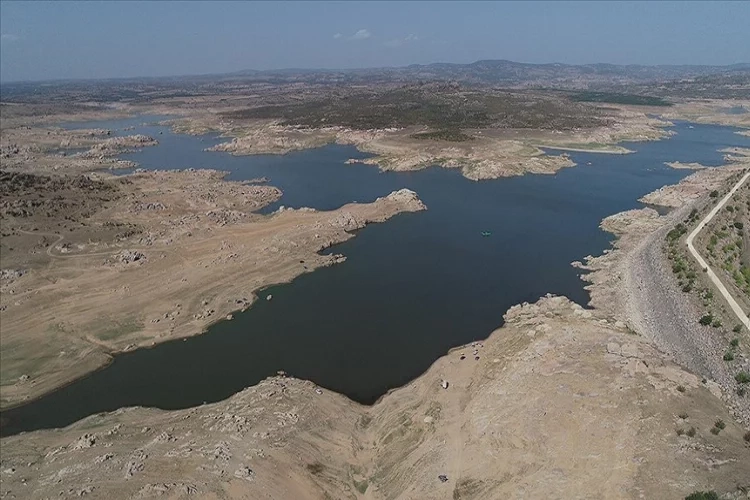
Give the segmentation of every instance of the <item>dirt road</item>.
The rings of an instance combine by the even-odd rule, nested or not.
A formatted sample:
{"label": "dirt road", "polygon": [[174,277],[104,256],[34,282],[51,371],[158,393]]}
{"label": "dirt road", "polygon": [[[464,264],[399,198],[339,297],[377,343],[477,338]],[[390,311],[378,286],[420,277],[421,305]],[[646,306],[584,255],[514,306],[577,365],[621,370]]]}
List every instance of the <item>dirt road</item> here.
{"label": "dirt road", "polygon": [[740,179],[740,180],[727,194],[708,214],[700,223],[689,235],[686,240],[687,246],[689,251],[697,261],[702,269],[706,270],[707,275],[722,295],[729,305],[732,310],[746,328],[750,330],[750,320],[746,314],[715,273],[703,258],[699,254],[696,250],[693,244],[694,239],[700,232],[726,204],[740,187],[743,185],[750,176],[750,171]]}

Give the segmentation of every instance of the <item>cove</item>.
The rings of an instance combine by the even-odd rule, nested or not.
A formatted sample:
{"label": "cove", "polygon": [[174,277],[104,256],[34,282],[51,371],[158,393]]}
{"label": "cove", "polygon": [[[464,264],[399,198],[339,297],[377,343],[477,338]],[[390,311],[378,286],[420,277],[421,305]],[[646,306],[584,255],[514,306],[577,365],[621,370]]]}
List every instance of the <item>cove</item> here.
{"label": "cove", "polygon": [[368,202],[404,186],[417,192],[428,208],[426,212],[402,214],[386,222],[365,227],[355,238],[328,250],[348,256],[345,263],[298,277],[293,283],[269,288],[273,301],[260,300],[232,321],[216,323],[206,334],[116,356],[109,366],[28,404],[3,412],[3,434],[65,426],[87,416],[128,406],[144,406],[175,410],[221,400],[281,370],[343,394],[363,404],[372,404],[383,394],[416,378],[452,347],[485,337],[502,323],[502,314],[513,304],[535,300],[547,293],[564,295],[583,305],[589,300],[579,273],[570,263],[608,248],[613,237],[599,229],[599,222],[610,214],[641,206],[636,200],[648,191],[677,182],[691,172],[665,167],[665,161],[697,162],[712,166],[723,164],[721,149],[733,146],[750,147],[750,139],[737,135],[734,128],[676,123],[673,137],[655,142],[622,144],[636,153],[625,155],[573,153],[569,156],[579,165],[551,175],[535,175],[476,182],[463,178],[457,170],[434,167],[416,172],[382,173],[370,165],[346,165],[344,160],[367,156],[348,146],[333,145],[279,156],[269,155],[239,157],[203,150],[221,141],[217,136],[180,136],[144,117],[107,123],[95,122],[68,126],[120,128],[137,127],[117,134],[143,133],[158,138],[160,145],[122,156],[147,169],[214,168],[229,171],[229,179],[266,178],[285,193],[277,205],[331,210],[351,201]]}

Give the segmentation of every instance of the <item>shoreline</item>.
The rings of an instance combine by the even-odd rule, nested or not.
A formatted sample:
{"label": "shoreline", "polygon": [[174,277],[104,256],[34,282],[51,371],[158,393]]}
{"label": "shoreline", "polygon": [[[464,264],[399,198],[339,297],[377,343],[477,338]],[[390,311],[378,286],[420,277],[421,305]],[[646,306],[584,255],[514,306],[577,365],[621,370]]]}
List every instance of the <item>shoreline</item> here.
{"label": "shoreline", "polygon": [[[212,325],[251,306],[266,287],[292,282],[298,276],[345,260],[344,256],[322,252],[334,245],[355,237],[356,230],[372,223],[383,222],[400,213],[427,209],[416,194],[408,190],[395,191],[370,203],[350,203],[332,210],[288,209],[263,215],[256,211],[279,199],[280,192],[274,187],[224,179],[226,172],[202,169],[193,171],[144,171],[125,176],[110,176],[106,181],[148,186],[158,194],[163,184],[180,189],[180,181],[187,181],[186,187],[201,184],[203,191],[215,189],[211,196],[217,196],[248,193],[253,197],[257,191],[262,198],[254,200],[246,219],[226,225],[193,227],[192,232],[197,232],[188,245],[174,244],[168,247],[156,241],[145,246],[126,242],[113,246],[107,245],[104,251],[97,250],[65,255],[51,251],[60,243],[62,234],[49,247],[45,257],[61,263],[48,271],[38,270],[22,277],[24,284],[6,284],[2,286],[27,286],[49,274],[64,274],[67,269],[75,269],[80,287],[93,296],[113,293],[105,278],[97,278],[97,262],[107,256],[115,257],[126,251],[132,254],[137,251],[148,256],[145,267],[118,264],[101,270],[121,276],[119,289],[129,285],[143,287],[137,277],[157,265],[155,273],[166,272],[168,277],[174,265],[180,275],[192,272],[200,282],[210,278],[212,285],[195,290],[195,282],[185,291],[186,308],[176,310],[184,313],[167,333],[168,321],[146,324],[149,316],[160,318],[164,311],[147,312],[159,307],[175,308],[168,305],[169,297],[150,302],[142,309],[136,308],[141,324],[135,335],[129,334],[114,339],[102,338],[93,330],[84,335],[69,337],[88,362],[85,366],[79,362],[66,368],[39,373],[28,372],[23,367],[18,370],[32,378],[11,379],[3,388],[3,411],[28,404],[54,392],[109,365],[114,356],[141,348],[205,333]],[[210,295],[220,277],[185,269],[186,258],[197,264],[197,268],[209,267],[210,262],[204,266],[204,259],[212,259],[221,258],[220,273],[228,278],[240,263],[252,258],[238,273],[256,277],[243,284],[228,285],[217,297]],[[15,306],[13,317],[3,312],[4,341],[11,341],[25,319]],[[232,253],[224,257],[209,248],[213,243],[238,247],[253,246],[262,254]],[[44,298],[25,292],[14,297],[22,302],[25,310],[46,297],[52,297],[56,288],[48,286]],[[59,312],[68,324],[77,320],[81,330],[87,331],[84,316]],[[209,293],[212,308],[206,314],[196,301],[204,293]],[[163,212],[174,209],[179,201],[163,199],[167,208],[159,201],[152,202]],[[132,306],[118,302],[118,324],[129,317],[122,314]],[[263,259],[276,262],[273,272],[264,272],[262,266]],[[159,214],[145,219],[158,228],[160,218],[172,216]],[[266,245],[280,245],[281,255],[266,251]],[[168,245],[174,238],[182,239],[179,235],[167,233],[163,238]],[[129,293],[125,299],[134,305],[149,295],[136,297],[131,301]],[[22,236],[28,234],[31,238],[44,236],[45,232],[28,233],[19,230]],[[127,197],[115,205],[121,208],[129,206]],[[76,243],[75,232],[71,241],[65,232],[67,245]],[[47,321],[32,314],[31,322]],[[53,313],[54,308],[46,307],[45,317]],[[139,198],[138,205],[145,205],[148,199]],[[99,353],[104,359],[98,360],[90,353]],[[125,220],[137,221],[131,213]],[[5,304],[12,296],[4,293]],[[261,239],[255,242],[253,234],[258,234]],[[105,215],[97,216],[103,220],[111,220]],[[306,265],[293,264],[301,259]],[[71,369],[71,375],[59,377]],[[220,298],[235,294],[226,301]],[[189,317],[195,311],[197,320]],[[61,350],[71,350],[61,345]],[[175,293],[173,283],[171,295]]]}
{"label": "shoreline", "polygon": [[[100,363],[92,370],[84,373],[65,382],[61,386],[51,388],[31,397],[29,400],[15,402],[10,405],[3,408],[3,410],[7,410],[25,405],[37,400],[76,381],[86,377],[92,373],[104,368],[110,364],[115,356],[145,347],[153,347],[161,343],[173,340],[182,339],[205,333],[212,325],[224,320],[225,314],[234,314],[238,311],[243,311],[250,307],[258,299],[260,291],[265,287],[289,283],[295,279],[299,275],[292,275],[280,281],[263,285],[263,287],[249,292],[250,300],[239,307],[219,312],[214,320],[210,321],[202,326],[198,331],[183,332],[183,334],[176,334],[139,343],[113,348],[107,343],[94,342],[103,352],[109,358]],[[87,258],[82,253],[81,258]],[[585,151],[588,152],[601,152],[599,151]],[[344,209],[346,206],[340,208],[336,210]],[[232,183],[235,181],[223,181]],[[321,249],[316,253],[320,254]]]}
{"label": "shoreline", "polygon": [[[560,146],[554,146],[543,144],[535,144],[536,147],[544,149],[575,152],[590,153],[613,154],[619,155],[620,154],[630,154],[636,152],[627,148],[616,146],[611,148],[593,149],[579,148]],[[630,141],[621,141],[625,143]]]}

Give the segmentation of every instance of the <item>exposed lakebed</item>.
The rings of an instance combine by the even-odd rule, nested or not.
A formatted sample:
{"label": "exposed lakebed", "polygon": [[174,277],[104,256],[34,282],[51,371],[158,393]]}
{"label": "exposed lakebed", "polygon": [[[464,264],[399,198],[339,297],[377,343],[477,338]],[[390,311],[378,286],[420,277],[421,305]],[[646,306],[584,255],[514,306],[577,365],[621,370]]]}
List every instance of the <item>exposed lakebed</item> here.
{"label": "exposed lakebed", "polygon": [[3,412],[4,433],[64,426],[92,414],[128,406],[149,406],[173,410],[221,400],[282,370],[369,405],[389,390],[416,378],[452,347],[483,338],[502,323],[502,314],[512,305],[550,293],[564,295],[583,305],[589,300],[579,273],[569,262],[602,253],[614,237],[598,229],[600,221],[608,215],[639,206],[637,198],[661,186],[674,183],[691,172],[665,167],[666,161],[697,162],[714,167],[723,163],[721,148],[733,146],[750,147],[750,139],[738,135],[729,127],[676,124],[676,135],[664,141],[622,144],[637,153],[625,155],[570,153],[578,167],[564,169],[554,175],[534,175],[477,182],[464,179],[459,171],[435,167],[416,172],[382,173],[372,166],[344,163],[347,159],[366,157],[352,147],[335,145],[278,156],[268,155],[238,157],[203,150],[222,141],[218,137],[178,135],[159,125],[140,125],[147,117],[111,122],[92,122],[73,126],[120,129],[119,135],[142,133],[158,138],[160,145],[122,156],[147,169],[212,168],[229,171],[229,180],[264,178],[284,192],[282,199],[264,212],[281,205],[329,210],[353,201],[368,202],[404,187],[416,191],[429,209],[425,212],[404,214],[361,230],[355,238],[328,250],[348,256],[345,263],[298,277],[293,283],[269,288],[260,295],[273,294],[273,301],[258,300],[248,311],[213,326],[203,335],[118,355],[109,366],[29,404]]}

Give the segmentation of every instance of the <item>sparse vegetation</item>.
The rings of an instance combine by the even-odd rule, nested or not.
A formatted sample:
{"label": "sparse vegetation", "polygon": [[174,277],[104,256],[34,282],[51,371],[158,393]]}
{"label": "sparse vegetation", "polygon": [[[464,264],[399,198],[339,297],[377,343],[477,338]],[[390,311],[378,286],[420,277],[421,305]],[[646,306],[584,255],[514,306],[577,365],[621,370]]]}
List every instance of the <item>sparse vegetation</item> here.
{"label": "sparse vegetation", "polygon": [[[467,91],[456,85],[437,83],[424,85],[407,85],[399,88],[373,89],[363,89],[343,95],[324,95],[316,99],[259,106],[225,113],[227,119],[279,119],[283,124],[315,127],[336,125],[360,130],[421,125],[431,127],[440,131],[470,128],[527,128],[565,130],[601,126],[609,123],[602,111],[553,95],[539,95],[531,96],[524,93],[477,91]],[[449,136],[462,137],[450,132]]]}
{"label": "sparse vegetation", "polygon": [[686,435],[690,437],[694,437],[696,435],[697,431],[695,428],[696,427],[691,427],[686,431]]}
{"label": "sparse vegetation", "polygon": [[677,391],[684,393],[686,390],[686,388],[682,385],[678,385],[677,387]]}
{"label": "sparse vegetation", "polygon": [[643,95],[625,94],[610,92],[601,92],[587,91],[575,94],[571,97],[574,101],[585,102],[595,102],[634,105],[654,106],[667,107],[674,105],[662,98],[658,97]]}
{"label": "sparse vegetation", "polygon": [[747,372],[741,371],[735,375],[735,379],[738,383],[742,384],[746,384],[750,383],[750,376]]}
{"label": "sparse vegetation", "polygon": [[410,135],[413,139],[434,140],[438,140],[452,142],[464,142],[474,140],[475,138],[462,132],[458,129],[449,128],[431,132],[424,132]]}
{"label": "sparse vegetation", "polygon": [[710,313],[706,313],[708,314],[704,314],[699,320],[699,324],[706,326],[711,325],[714,320],[714,316]]}

